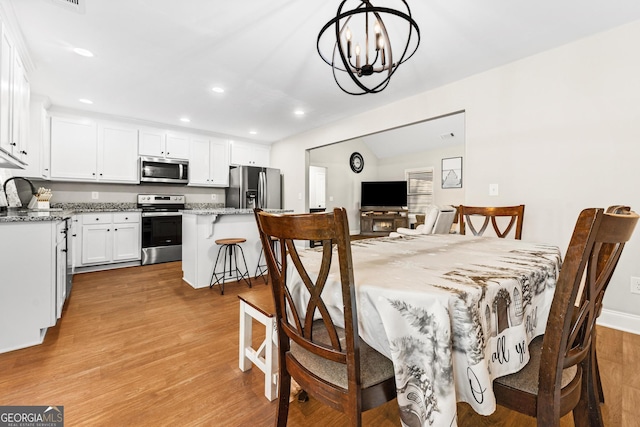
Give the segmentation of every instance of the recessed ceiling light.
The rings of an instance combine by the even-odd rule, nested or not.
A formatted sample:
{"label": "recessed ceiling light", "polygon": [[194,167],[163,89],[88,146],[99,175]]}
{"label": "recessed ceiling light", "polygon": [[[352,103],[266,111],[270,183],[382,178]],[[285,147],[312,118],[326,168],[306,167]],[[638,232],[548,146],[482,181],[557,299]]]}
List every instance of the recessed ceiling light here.
{"label": "recessed ceiling light", "polygon": [[180,117],[180,121],[187,123],[191,122],[190,121],[190,119],[186,117],[182,117],[181,119]]}
{"label": "recessed ceiling light", "polygon": [[249,134],[254,135],[256,135],[258,132],[254,130],[250,130],[249,133]]}
{"label": "recessed ceiling light", "polygon": [[302,116],[306,113],[302,110],[296,110],[295,109],[294,114],[298,116]]}
{"label": "recessed ceiling light", "polygon": [[223,88],[219,87],[213,87],[212,90],[213,92],[218,93],[224,93],[225,90]]}
{"label": "recessed ceiling light", "polygon": [[92,52],[86,49],[80,48],[74,48],[73,51],[77,54],[86,57],[93,57],[94,55]]}
{"label": "recessed ceiling light", "polygon": [[89,100],[90,99],[86,99],[82,98],[84,99],[79,99],[79,102],[86,104],[93,104],[93,101]]}

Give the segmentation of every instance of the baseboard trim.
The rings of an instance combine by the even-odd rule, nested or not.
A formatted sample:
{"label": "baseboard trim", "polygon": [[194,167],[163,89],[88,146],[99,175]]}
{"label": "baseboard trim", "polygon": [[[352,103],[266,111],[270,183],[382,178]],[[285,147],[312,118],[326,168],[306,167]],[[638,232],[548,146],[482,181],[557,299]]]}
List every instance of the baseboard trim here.
{"label": "baseboard trim", "polygon": [[620,330],[622,331],[640,335],[640,316],[612,310],[603,309],[601,314],[597,320],[597,324],[602,326]]}

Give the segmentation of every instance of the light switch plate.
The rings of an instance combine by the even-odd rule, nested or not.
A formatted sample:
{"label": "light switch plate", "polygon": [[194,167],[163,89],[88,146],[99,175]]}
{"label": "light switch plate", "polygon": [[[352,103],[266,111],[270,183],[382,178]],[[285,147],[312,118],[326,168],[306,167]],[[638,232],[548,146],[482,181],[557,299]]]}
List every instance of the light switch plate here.
{"label": "light switch plate", "polygon": [[99,199],[99,192],[92,192],[91,195],[93,200]]}

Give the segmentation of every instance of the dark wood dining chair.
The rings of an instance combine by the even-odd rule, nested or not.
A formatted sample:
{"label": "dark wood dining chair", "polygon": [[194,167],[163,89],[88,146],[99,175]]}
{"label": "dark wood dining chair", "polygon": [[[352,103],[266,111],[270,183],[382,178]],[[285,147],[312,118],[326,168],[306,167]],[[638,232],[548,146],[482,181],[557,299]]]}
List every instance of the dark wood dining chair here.
{"label": "dark wood dining chair", "polygon": [[[497,207],[481,207],[460,205],[458,209],[459,215],[459,224],[460,234],[465,235],[467,226],[475,237],[483,235],[490,222],[493,229],[498,237],[502,238],[506,237],[515,225],[515,239],[521,240],[524,212],[525,205]],[[472,222],[471,217],[478,217],[480,216],[484,217],[484,221],[478,230]],[[506,218],[510,217],[509,222],[506,227],[496,219],[501,217]]]}
{"label": "dark wood dining chair", "polygon": [[638,215],[628,210],[620,213],[609,213],[601,209],[586,209],[580,213],[560,271],[544,335],[533,340],[529,346],[530,360],[521,371],[494,380],[494,390],[497,403],[508,408],[537,418],[537,426],[556,427],[560,425],[560,418],[572,410],[575,426],[603,426],[597,391],[597,381],[593,347],[595,334],[595,321],[601,309],[602,298],[626,243],[631,236],[638,221]]}
{"label": "dark wood dining chair", "polygon": [[[345,208],[337,208],[331,213],[297,214],[272,214],[256,209],[255,214],[272,285],[275,304],[278,333],[278,355],[279,365],[278,402],[276,426],[283,427],[287,424],[291,378],[295,380],[308,395],[346,414],[352,426],[361,426],[361,413],[396,398],[396,390],[393,364],[389,359],[372,348],[359,338],[352,260],[347,216]],[[337,261],[339,266],[342,300],[344,329],[335,325],[338,320],[330,317],[322,292],[326,284],[332,260]],[[296,245],[306,241],[322,241],[322,258],[317,278],[306,270],[303,257],[299,255]],[[305,307],[297,307],[287,285],[287,274],[292,274],[291,267],[295,269],[304,282],[309,301]],[[274,247],[271,243],[271,237],[278,238],[280,254],[277,258]]]}
{"label": "dark wood dining chair", "polygon": [[[597,394],[597,400],[604,404],[605,400],[602,386],[601,379],[597,357],[596,352],[596,345],[595,340],[598,334],[594,334],[593,338],[592,349],[592,355],[594,367],[595,380],[595,384],[596,388],[595,391]],[[607,208],[606,212],[609,213],[617,213],[615,214],[629,213],[631,209],[629,206],[619,205],[612,205]],[[600,316],[602,308],[602,304],[599,304],[599,310],[597,314],[598,318]]]}

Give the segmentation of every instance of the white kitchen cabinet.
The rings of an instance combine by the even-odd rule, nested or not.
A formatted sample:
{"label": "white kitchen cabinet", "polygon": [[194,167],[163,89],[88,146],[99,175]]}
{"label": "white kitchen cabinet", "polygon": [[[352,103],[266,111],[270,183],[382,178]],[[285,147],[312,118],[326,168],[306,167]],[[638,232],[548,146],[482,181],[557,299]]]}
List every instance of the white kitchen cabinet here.
{"label": "white kitchen cabinet", "polygon": [[137,154],[138,146],[138,129],[108,122],[99,122],[89,119],[61,117],[51,117],[51,179],[83,181],[122,183],[139,183]]}
{"label": "white kitchen cabinet", "polygon": [[75,267],[82,267],[103,264],[111,264],[129,261],[136,261],[141,259],[141,239],[140,230],[141,214],[137,212],[121,212],[113,213],[80,214],[79,223],[82,229],[76,233],[80,235],[81,248],[73,248],[80,251],[79,260],[80,264]]}
{"label": "white kitchen cabinet", "polygon": [[141,218],[139,213],[117,213],[113,215],[113,247],[112,260],[115,262],[141,259],[141,237],[140,224]]}
{"label": "white kitchen cabinet", "polygon": [[46,108],[49,102],[47,98],[40,96],[33,96],[30,101],[29,116],[28,157],[28,163],[24,170],[14,170],[13,176],[19,176],[38,179],[50,179],[50,140],[49,136],[50,126]]}
{"label": "white kitchen cabinet", "polygon": [[243,165],[269,167],[270,146],[245,142],[233,141],[231,144],[231,164],[236,165]]}
{"label": "white kitchen cabinet", "polygon": [[50,171],[52,179],[93,181],[97,179],[96,171],[97,167],[97,125],[95,121],[87,119],[76,119],[61,117],[51,117],[51,162]]}
{"label": "white kitchen cabinet", "polygon": [[13,43],[5,29],[4,25],[0,24],[0,116],[0,148],[9,153],[12,153],[12,147],[11,142],[12,134],[11,130],[12,86],[12,67]]}
{"label": "white kitchen cabinet", "polygon": [[166,158],[187,159],[189,156],[189,149],[188,136],[175,133],[169,133],[162,130],[154,129],[140,129],[140,140],[139,155],[153,157]]}
{"label": "white kitchen cabinet", "polygon": [[190,141],[189,172],[189,186],[228,186],[229,172],[229,145],[226,140],[201,137],[193,137]]}
{"label": "white kitchen cabinet", "polygon": [[112,237],[111,229],[113,225],[109,222],[108,224],[95,224],[82,226],[82,264],[85,265],[106,263],[111,261]]}
{"label": "white kitchen cabinet", "polygon": [[[48,327],[56,325],[57,278],[63,279],[62,264],[64,260],[57,256],[57,242],[61,241],[57,234],[64,229],[60,221],[30,221],[26,222],[0,222],[0,241],[9,243],[0,245],[0,271],[2,275],[0,282],[0,353],[42,343]],[[57,264],[61,264],[59,274]],[[61,251],[61,257],[66,254]]]}
{"label": "white kitchen cabinet", "polygon": [[107,182],[138,183],[139,177],[137,156],[138,150],[138,132],[137,128],[131,128],[116,124],[108,123],[99,123],[98,128],[98,180]]}
{"label": "white kitchen cabinet", "polygon": [[25,163],[29,163],[28,153],[29,121],[29,111],[30,87],[27,74],[21,59],[18,54],[14,54],[13,59],[13,70],[12,83],[13,87],[12,106],[12,126],[11,124],[12,137],[13,155]]}
{"label": "white kitchen cabinet", "polygon": [[4,25],[0,22],[0,149],[17,160],[24,166],[28,161],[28,149],[29,107],[30,88],[28,78],[22,60],[15,49],[14,44]]}

